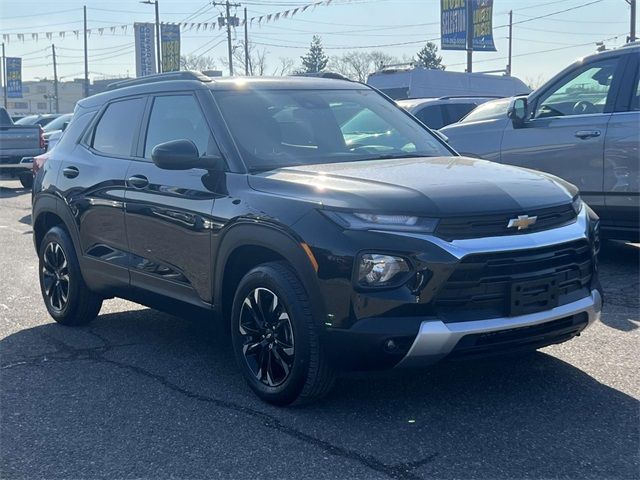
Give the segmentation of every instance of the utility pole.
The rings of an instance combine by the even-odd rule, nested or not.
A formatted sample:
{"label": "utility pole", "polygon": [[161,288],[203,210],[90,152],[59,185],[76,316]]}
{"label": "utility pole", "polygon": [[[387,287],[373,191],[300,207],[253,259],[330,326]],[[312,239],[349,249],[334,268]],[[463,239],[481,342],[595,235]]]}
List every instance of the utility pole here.
{"label": "utility pole", "polygon": [[86,4],[83,8],[84,28],[84,82],[83,95],[85,98],[89,96],[89,88],[88,65],[88,46],[87,39],[88,35],[87,28],[87,9]]}
{"label": "utility pole", "polygon": [[628,38],[628,42],[632,42],[636,41],[636,0],[625,0],[630,6],[630,34]]}
{"label": "utility pole", "polygon": [[211,2],[213,6],[224,6],[226,9],[226,15],[223,17],[219,17],[219,22],[226,25],[227,32],[228,54],[229,68],[229,72],[230,76],[233,76],[233,51],[231,33],[231,26],[238,26],[239,22],[237,16],[231,16],[230,11],[230,7],[239,7],[242,5],[238,3],[231,3],[227,0],[224,2],[217,2],[215,1]]}
{"label": "utility pole", "polygon": [[249,77],[249,56],[248,33],[247,13],[247,9],[245,6],[244,11],[244,39],[245,61],[245,75]]}
{"label": "utility pole", "polygon": [[155,20],[156,42],[157,71],[158,73],[162,73],[161,54],[160,26],[159,15],[159,4],[158,0],[141,0],[139,3],[154,5],[155,9]]}
{"label": "utility pole", "polygon": [[472,73],[473,43],[473,11],[472,4],[471,0],[466,0],[466,34],[467,66],[466,73]]}
{"label": "utility pole", "polygon": [[511,76],[512,72],[512,53],[513,31],[513,14],[512,9],[509,13],[509,26],[508,49],[508,63],[506,71],[506,76]]}
{"label": "utility pole", "polygon": [[55,46],[56,45],[52,44],[53,69],[54,81],[54,88],[55,110],[55,114],[59,113],[58,83],[57,68],[56,55],[55,50]]}
{"label": "utility pole", "polygon": [[6,64],[5,45],[3,41],[2,46],[2,63],[1,67],[2,69],[3,93],[4,106],[6,110],[8,104],[7,101],[7,92],[8,88],[7,81]]}

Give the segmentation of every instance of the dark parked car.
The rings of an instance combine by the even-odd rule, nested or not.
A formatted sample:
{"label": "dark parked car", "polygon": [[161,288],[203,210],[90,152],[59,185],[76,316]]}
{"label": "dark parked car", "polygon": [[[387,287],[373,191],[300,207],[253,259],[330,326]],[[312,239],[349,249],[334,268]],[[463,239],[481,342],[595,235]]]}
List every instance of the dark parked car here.
{"label": "dark parked car", "polygon": [[430,128],[435,129],[439,129],[445,126],[457,122],[477,107],[482,104],[496,98],[497,97],[482,97],[448,96],[450,97],[432,98],[423,98],[399,100],[397,104],[409,112]]}
{"label": "dark parked car", "polygon": [[[33,210],[34,241],[40,260],[40,283],[45,304],[53,319],[65,325],[83,325],[97,316],[104,298],[118,296],[184,315],[192,308],[228,323],[239,368],[253,390],[266,401],[281,405],[312,400],[329,391],[336,370],[424,366],[443,359],[458,359],[541,347],[573,338],[600,316],[601,298],[597,276],[598,220],[570,184],[547,174],[459,156],[440,139],[387,98],[360,83],[316,78],[212,79],[189,71],[120,82],[108,92],[80,100],[68,129],[35,178]],[[362,133],[340,129],[345,117],[371,111],[379,130],[364,126]]]}
{"label": "dark parked car", "polygon": [[506,101],[497,101],[483,105],[460,122],[443,128],[440,132],[448,137],[450,144],[464,155],[472,155],[499,162],[544,171],[560,177],[578,186],[585,200],[600,216],[603,235],[614,238],[639,241],[640,234],[640,42],[599,53],[578,60],[529,95],[514,99],[511,105]]}

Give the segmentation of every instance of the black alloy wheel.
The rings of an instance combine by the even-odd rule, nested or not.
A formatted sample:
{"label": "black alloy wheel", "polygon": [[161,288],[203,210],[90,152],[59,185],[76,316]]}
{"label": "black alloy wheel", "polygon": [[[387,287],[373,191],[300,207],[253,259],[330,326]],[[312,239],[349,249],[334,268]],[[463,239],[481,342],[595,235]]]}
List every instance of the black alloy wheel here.
{"label": "black alloy wheel", "polygon": [[246,363],[255,376],[257,380],[270,387],[277,387],[286,381],[293,367],[295,351],[295,342],[290,317],[283,304],[276,294],[269,289],[260,287],[251,291],[244,300],[240,311],[239,332],[243,339],[242,350]]}
{"label": "black alloy wheel", "polygon": [[50,307],[57,312],[62,312],[66,306],[69,298],[70,276],[68,261],[62,248],[59,243],[52,241],[46,245],[43,253],[42,272],[43,290]]}

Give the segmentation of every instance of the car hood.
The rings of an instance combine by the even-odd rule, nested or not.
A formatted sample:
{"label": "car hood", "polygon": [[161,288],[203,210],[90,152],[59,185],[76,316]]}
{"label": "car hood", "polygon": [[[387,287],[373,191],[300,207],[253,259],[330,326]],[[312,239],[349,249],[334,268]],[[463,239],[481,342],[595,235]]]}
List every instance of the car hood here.
{"label": "car hood", "polygon": [[253,189],[270,194],[311,202],[330,208],[437,216],[479,214],[522,211],[569,203],[578,191],[574,186],[558,178],[544,173],[467,157],[419,157],[415,158],[308,165],[283,168],[249,176],[249,183]]}

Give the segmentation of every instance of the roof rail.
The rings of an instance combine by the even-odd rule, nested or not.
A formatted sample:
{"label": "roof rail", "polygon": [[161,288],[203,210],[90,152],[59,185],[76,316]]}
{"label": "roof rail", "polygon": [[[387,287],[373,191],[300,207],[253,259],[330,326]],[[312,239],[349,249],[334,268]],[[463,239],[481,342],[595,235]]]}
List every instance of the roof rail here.
{"label": "roof rail", "polygon": [[351,81],[348,77],[336,72],[326,71],[321,72],[307,73],[296,73],[291,76],[309,77],[324,78]]}
{"label": "roof rail", "polygon": [[202,82],[212,82],[211,78],[198,71],[179,71],[177,72],[161,73],[133,79],[129,79],[111,83],[107,86],[107,90],[113,90],[126,87],[151,83],[174,80],[196,80]]}
{"label": "roof rail", "polygon": [[460,99],[471,98],[496,98],[494,99],[504,98],[504,96],[496,95],[489,95],[480,94],[476,95],[454,95],[439,97],[438,100]]}

